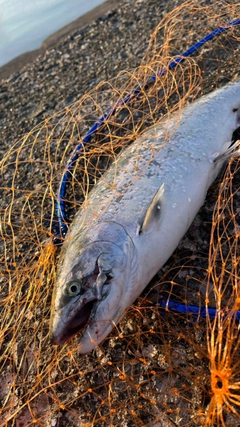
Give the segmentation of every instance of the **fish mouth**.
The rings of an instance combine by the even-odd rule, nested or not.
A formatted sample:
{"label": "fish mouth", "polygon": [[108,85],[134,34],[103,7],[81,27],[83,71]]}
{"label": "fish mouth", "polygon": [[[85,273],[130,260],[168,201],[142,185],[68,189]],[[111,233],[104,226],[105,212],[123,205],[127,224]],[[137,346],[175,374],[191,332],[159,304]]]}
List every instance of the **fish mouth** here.
{"label": "fish mouth", "polygon": [[99,300],[95,299],[88,302],[81,306],[77,312],[74,309],[74,314],[64,325],[64,327],[60,333],[52,333],[51,341],[53,345],[59,345],[63,344],[71,338],[77,334],[81,332],[83,333],[95,311],[94,308],[98,301]]}
{"label": "fish mouth", "polygon": [[74,336],[79,333],[83,334],[89,324],[94,318],[98,306],[106,299],[109,294],[110,289],[108,281],[104,286],[103,289],[102,299],[100,300],[96,297],[96,293],[93,289],[89,289],[81,296],[74,299],[70,304],[65,307],[58,317],[56,322],[52,330],[51,337],[51,341],[53,345],[59,345],[63,344],[67,341]]}

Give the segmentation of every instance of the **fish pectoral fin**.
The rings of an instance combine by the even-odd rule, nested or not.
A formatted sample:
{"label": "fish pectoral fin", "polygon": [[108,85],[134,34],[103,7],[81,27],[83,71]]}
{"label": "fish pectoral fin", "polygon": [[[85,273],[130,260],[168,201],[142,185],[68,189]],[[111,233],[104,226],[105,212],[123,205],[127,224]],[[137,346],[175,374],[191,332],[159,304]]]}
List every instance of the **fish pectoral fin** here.
{"label": "fish pectoral fin", "polygon": [[162,184],[154,196],[148,208],[142,221],[137,230],[137,234],[145,233],[149,233],[160,219],[162,211],[162,202],[164,191],[164,184]]}
{"label": "fish pectoral fin", "polygon": [[215,153],[212,155],[211,160],[212,163],[224,162],[228,160],[233,157],[240,157],[240,140],[238,140],[234,142],[235,143],[229,142],[223,146],[223,148],[221,152]]}

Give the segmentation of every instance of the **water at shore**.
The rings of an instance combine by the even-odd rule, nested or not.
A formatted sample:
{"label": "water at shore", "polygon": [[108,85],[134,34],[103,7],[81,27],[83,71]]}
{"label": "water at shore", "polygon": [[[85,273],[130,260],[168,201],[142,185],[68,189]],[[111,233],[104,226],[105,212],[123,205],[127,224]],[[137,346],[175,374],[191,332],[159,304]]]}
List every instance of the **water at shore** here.
{"label": "water at shore", "polygon": [[0,67],[17,56],[25,52],[39,48],[44,39],[87,12],[104,2],[104,0],[90,0],[86,2],[86,0],[42,0],[39,2],[33,2],[30,0],[0,0]]}

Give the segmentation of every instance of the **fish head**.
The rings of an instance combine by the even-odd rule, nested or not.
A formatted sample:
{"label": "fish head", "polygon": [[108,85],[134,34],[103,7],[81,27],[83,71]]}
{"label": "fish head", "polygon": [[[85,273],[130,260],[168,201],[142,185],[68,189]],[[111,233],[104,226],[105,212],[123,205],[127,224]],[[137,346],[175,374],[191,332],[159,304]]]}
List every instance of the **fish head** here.
{"label": "fish head", "polygon": [[129,279],[131,267],[131,256],[130,252],[131,240],[123,228],[116,224],[99,226],[97,232],[93,230],[90,239],[75,238],[71,240],[67,239],[60,262],[59,270],[53,300],[53,305],[51,315],[51,338],[54,345],[62,344],[76,334],[81,332],[79,351],[83,354],[89,352],[107,336],[123,315],[125,309],[129,304],[126,289],[129,284]]}

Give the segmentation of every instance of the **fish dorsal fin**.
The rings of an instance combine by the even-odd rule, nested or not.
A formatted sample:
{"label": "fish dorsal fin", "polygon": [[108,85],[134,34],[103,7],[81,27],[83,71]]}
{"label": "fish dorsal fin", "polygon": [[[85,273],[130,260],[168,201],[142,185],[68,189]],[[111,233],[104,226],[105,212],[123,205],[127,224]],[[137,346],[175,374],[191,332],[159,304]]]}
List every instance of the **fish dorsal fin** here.
{"label": "fish dorsal fin", "polygon": [[162,184],[154,196],[150,204],[140,225],[137,231],[138,234],[147,233],[149,233],[160,219],[162,211],[162,200],[164,192],[164,184]]}

